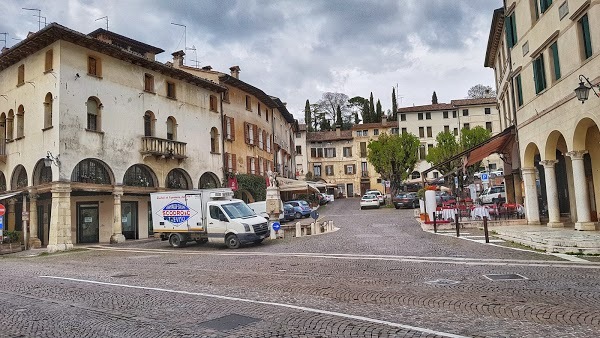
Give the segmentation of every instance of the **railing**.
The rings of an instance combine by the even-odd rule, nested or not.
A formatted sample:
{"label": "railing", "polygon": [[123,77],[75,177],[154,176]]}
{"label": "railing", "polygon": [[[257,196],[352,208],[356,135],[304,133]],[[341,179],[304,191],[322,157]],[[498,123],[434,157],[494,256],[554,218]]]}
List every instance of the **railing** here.
{"label": "railing", "polygon": [[367,171],[362,171],[361,173],[361,177],[369,177],[369,172]]}
{"label": "railing", "polygon": [[144,155],[150,155],[159,156],[167,158],[183,159],[187,158],[186,151],[186,143],[154,137],[144,136],[142,139],[142,148],[141,153]]}

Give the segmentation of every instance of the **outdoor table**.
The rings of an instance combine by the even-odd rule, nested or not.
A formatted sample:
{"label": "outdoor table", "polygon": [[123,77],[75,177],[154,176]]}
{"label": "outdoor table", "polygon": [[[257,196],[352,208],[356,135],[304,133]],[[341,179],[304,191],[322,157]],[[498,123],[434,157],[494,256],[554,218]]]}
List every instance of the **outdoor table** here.
{"label": "outdoor table", "polygon": [[444,208],[443,210],[442,208],[442,213],[441,215],[442,219],[447,220],[454,220],[455,216],[456,212],[457,214],[457,209],[451,208]]}
{"label": "outdoor table", "polygon": [[472,212],[471,213],[471,218],[474,220],[479,219],[483,219],[484,216],[490,219],[490,216],[489,211],[486,207],[480,206],[473,208]]}

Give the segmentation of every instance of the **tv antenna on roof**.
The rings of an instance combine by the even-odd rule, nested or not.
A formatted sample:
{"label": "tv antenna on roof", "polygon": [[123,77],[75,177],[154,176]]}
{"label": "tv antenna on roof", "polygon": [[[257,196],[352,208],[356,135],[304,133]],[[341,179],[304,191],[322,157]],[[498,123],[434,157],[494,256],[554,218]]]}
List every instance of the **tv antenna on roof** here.
{"label": "tv antenna on roof", "polygon": [[[187,46],[187,42],[186,37],[187,29],[186,25],[182,24],[176,23],[171,22],[172,26],[173,25],[179,26],[184,28],[184,35],[183,33],[184,45],[183,50],[188,50]],[[184,62],[185,64],[185,60],[184,58]],[[192,50],[195,50],[195,46],[194,49]]]}
{"label": "tv antenna on roof", "polygon": [[42,16],[41,15],[41,11],[40,9],[30,8],[22,8],[23,10],[36,11],[38,12],[38,14],[33,16],[38,17],[38,30],[42,29],[41,28],[41,20]]}
{"label": "tv antenna on roof", "polygon": [[96,21],[104,19],[106,20],[106,29],[108,32],[109,28],[109,20],[108,16],[104,16],[104,17],[99,18],[94,21]]}
{"label": "tv antenna on roof", "polygon": [[3,35],[2,40],[1,38],[0,42],[4,42],[4,48],[6,48],[7,39],[8,33],[0,33],[0,35]]}

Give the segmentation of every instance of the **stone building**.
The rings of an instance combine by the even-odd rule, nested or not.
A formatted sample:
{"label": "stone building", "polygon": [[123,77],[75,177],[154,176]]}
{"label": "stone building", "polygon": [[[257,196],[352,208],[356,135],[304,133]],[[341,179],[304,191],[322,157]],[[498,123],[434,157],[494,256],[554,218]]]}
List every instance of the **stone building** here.
{"label": "stone building", "polygon": [[162,49],[101,29],[86,35],[53,23],[0,53],[0,137],[7,140],[0,145],[0,188],[6,192],[1,196],[8,205],[4,229],[22,231],[22,212],[29,211],[29,243],[33,246],[47,246],[49,251],[69,249],[75,243],[120,242],[126,239],[145,238],[152,234],[149,193],[166,189],[187,189],[219,185],[222,178],[222,159],[217,145],[221,127],[220,98],[226,87],[155,61],[155,57]]}
{"label": "stone building", "polygon": [[[515,125],[517,130],[518,159],[512,159],[512,168],[522,176],[527,221],[532,224],[546,223],[550,227],[561,227],[565,222],[574,223],[577,230],[596,230],[600,202],[600,149],[598,145],[600,141],[600,99],[590,91],[590,86],[599,93],[600,71],[600,30],[594,28],[600,24],[600,4],[596,1],[575,0],[563,1],[524,1],[508,0],[503,7],[493,12],[485,65],[494,69],[500,109],[506,123]],[[518,198],[521,193],[520,177],[515,176],[515,194]],[[578,100],[574,88],[581,88],[584,95],[588,93],[590,98]]]}
{"label": "stone building", "polygon": [[306,139],[307,135],[307,128],[306,124],[299,124],[298,129],[295,133],[295,162],[296,168],[295,179],[304,179],[307,171],[308,171],[308,163],[307,161],[308,157],[307,150],[306,144],[307,145]]}

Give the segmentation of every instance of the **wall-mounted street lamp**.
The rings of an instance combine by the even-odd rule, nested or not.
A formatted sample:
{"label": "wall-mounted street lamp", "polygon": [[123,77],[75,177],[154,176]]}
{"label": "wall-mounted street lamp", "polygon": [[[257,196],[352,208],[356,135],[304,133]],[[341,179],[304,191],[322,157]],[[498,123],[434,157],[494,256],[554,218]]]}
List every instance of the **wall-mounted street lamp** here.
{"label": "wall-mounted street lamp", "polygon": [[[583,75],[579,75],[580,84],[579,85],[574,91],[578,100],[582,102],[582,104],[588,99],[590,88],[598,98],[600,96],[588,78]],[[590,87],[586,86],[586,84],[584,83],[584,79],[590,86]],[[600,89],[600,84],[599,86],[599,91]]]}
{"label": "wall-mounted street lamp", "polygon": [[59,156],[58,154],[55,158],[50,151],[47,151],[47,155],[45,159],[44,157],[44,165],[47,167],[51,167],[52,164],[56,165],[57,167],[60,166]]}

